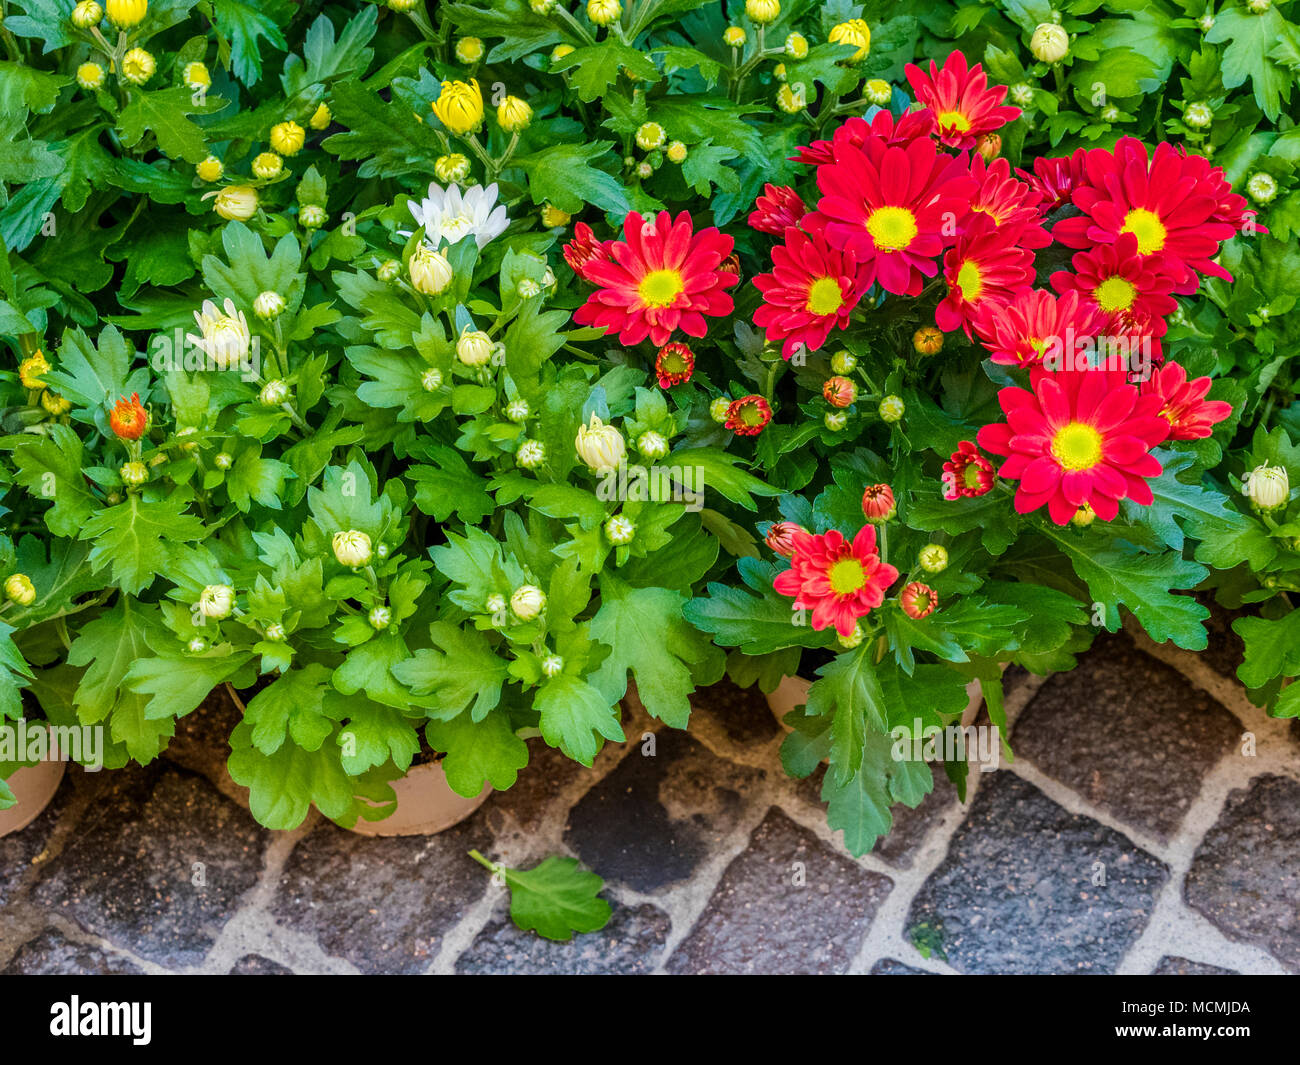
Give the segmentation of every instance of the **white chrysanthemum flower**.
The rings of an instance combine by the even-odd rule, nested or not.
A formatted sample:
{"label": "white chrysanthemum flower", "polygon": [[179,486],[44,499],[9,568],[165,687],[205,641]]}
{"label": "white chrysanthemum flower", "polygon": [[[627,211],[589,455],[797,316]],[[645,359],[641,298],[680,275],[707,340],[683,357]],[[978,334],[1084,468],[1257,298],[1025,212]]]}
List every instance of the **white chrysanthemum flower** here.
{"label": "white chrysanthemum flower", "polygon": [[233,365],[241,364],[248,353],[251,342],[251,336],[244,313],[236,309],[233,301],[228,298],[224,301],[224,315],[212,300],[204,300],[201,312],[195,312],[195,318],[202,336],[188,335],[187,340],[206,353],[218,369],[224,370]]}
{"label": "white chrysanthemum flower", "polygon": [[417,205],[413,201],[408,206],[416,222],[424,228],[428,240],[436,248],[445,240],[449,244],[454,244],[468,235],[473,235],[480,249],[505,231],[510,221],[505,206],[497,203],[498,189],[495,183],[486,187],[475,185],[463,191],[453,183],[445,189],[431,182],[426,198]]}

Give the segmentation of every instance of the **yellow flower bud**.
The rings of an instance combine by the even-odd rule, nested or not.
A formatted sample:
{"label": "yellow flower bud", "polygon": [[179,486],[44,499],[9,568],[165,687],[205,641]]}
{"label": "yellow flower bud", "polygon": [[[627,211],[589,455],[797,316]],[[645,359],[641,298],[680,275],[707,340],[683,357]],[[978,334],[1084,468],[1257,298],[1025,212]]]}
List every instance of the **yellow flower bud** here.
{"label": "yellow flower bud", "polygon": [[38,351],[31,356],[21,361],[19,365],[19,376],[23,387],[30,389],[37,389],[45,387],[41,378],[44,373],[49,372],[52,368],[42,352]]}
{"label": "yellow flower bud", "polygon": [[729,26],[724,30],[723,37],[723,42],[730,47],[737,48],[743,47],[746,41],[746,34],[743,28],[739,26]]}
{"label": "yellow flower bud", "polygon": [[668,146],[666,150],[666,156],[670,162],[680,165],[684,162],[688,154],[687,146],[681,140],[674,140]]}
{"label": "yellow flower bud", "polygon": [[258,193],[254,187],[243,185],[235,185],[224,188],[215,196],[214,210],[222,217],[229,220],[247,221],[256,214],[258,207]]}
{"label": "yellow flower bud", "polygon": [[124,484],[129,487],[138,487],[146,483],[149,478],[149,468],[141,461],[129,461],[120,468],[119,475]]}
{"label": "yellow flower bud", "polygon": [[223,163],[215,156],[209,155],[196,166],[197,175],[204,182],[214,182],[220,179],[224,171]]}
{"label": "yellow flower bud", "polygon": [[206,89],[211,87],[211,76],[205,64],[201,62],[195,61],[185,65],[182,75],[185,84],[192,90]]}
{"label": "yellow flower bud", "polygon": [[785,53],[795,60],[802,60],[808,55],[809,47],[807,39],[800,33],[792,32],[787,37],[784,44]]}
{"label": "yellow flower bud", "polygon": [[315,130],[324,130],[329,126],[332,120],[332,115],[330,109],[325,103],[321,103],[311,117],[308,124]]}
{"label": "yellow flower bud", "polygon": [[620,0],[588,0],[587,9],[588,18],[597,26],[608,26],[620,18],[623,10]]}
{"label": "yellow flower bud", "polygon": [[269,180],[279,176],[283,168],[283,161],[279,155],[273,152],[263,152],[254,158],[251,168],[255,176],[264,180]]}
{"label": "yellow flower bud", "polygon": [[96,62],[85,62],[78,66],[76,73],[76,80],[82,88],[93,91],[99,89],[104,83],[106,75],[105,69]]}
{"label": "yellow flower bud", "polygon": [[147,0],[107,0],[106,11],[109,21],[116,27],[120,29],[129,29],[139,24],[145,17],[148,7]]}
{"label": "yellow flower bud", "polygon": [[81,0],[76,4],[71,17],[74,25],[82,29],[89,29],[97,25],[102,19],[104,14],[101,5],[93,0]]}
{"label": "yellow flower bud", "polygon": [[829,42],[853,46],[857,48],[856,52],[848,58],[848,62],[855,63],[859,62],[869,54],[871,36],[869,27],[863,19],[852,19],[832,27],[829,36]]}
{"label": "yellow flower bud", "polygon": [[779,0],[746,0],[745,7],[746,14],[755,24],[764,25],[775,21],[779,16],[781,11]]}
{"label": "yellow flower bud", "polygon": [[784,113],[797,114],[806,107],[806,91],[802,82],[793,84],[782,84],[779,88],[777,94],[777,105]]}
{"label": "yellow flower bud", "polygon": [[121,65],[122,76],[128,81],[137,85],[142,85],[150,79],[156,70],[156,63],[154,57],[144,49],[136,47],[129,50],[123,57]]}
{"label": "yellow flower bud", "polygon": [[870,79],[865,83],[863,91],[865,96],[869,102],[878,106],[887,106],[892,98],[892,87],[888,82],[882,79]]}
{"label": "yellow flower bud", "polygon": [[663,126],[655,122],[646,122],[637,129],[635,136],[636,143],[643,151],[651,151],[662,147],[666,139],[666,132]]}
{"label": "yellow flower bud", "polygon": [[283,156],[293,156],[303,148],[305,141],[305,130],[295,122],[287,120],[273,126],[270,132],[270,143],[274,150]]}
{"label": "yellow flower bud", "polygon": [[524,101],[514,96],[506,96],[498,107],[497,112],[497,121],[501,128],[508,132],[519,132],[527,128],[531,121],[533,111],[531,106]]}
{"label": "yellow flower bud", "polygon": [[71,408],[71,402],[64,397],[47,390],[41,393],[40,400],[42,407],[50,414],[57,417],[67,413]]}
{"label": "yellow flower bud", "polygon": [[332,548],[337,561],[342,565],[354,568],[368,565],[372,556],[372,544],[369,535],[359,530],[348,530],[334,533],[332,540]]}
{"label": "yellow flower bud", "polygon": [[548,203],[543,205],[540,213],[543,225],[547,228],[561,227],[567,225],[571,218],[570,214]]}
{"label": "yellow flower bud", "polygon": [[462,182],[470,175],[470,161],[466,156],[460,153],[453,153],[448,155],[440,156],[435,162],[435,176],[444,184],[452,184]]}
{"label": "yellow flower bud", "polygon": [[458,40],[455,46],[455,56],[459,62],[468,64],[480,61],[484,55],[483,41],[476,37],[466,37]]}
{"label": "yellow flower bud", "polygon": [[575,51],[573,46],[566,44],[556,45],[551,54],[550,61],[553,63],[559,60]]}
{"label": "yellow flower bud", "polygon": [[4,583],[5,596],[12,602],[20,606],[30,606],[35,600],[35,591],[33,583],[27,575],[20,573],[15,573],[7,577]]}
{"label": "yellow flower bud", "polygon": [[442,124],[453,133],[463,135],[476,131],[483,123],[484,107],[478,82],[472,79],[469,83],[458,81],[443,81],[438,99],[432,102],[431,109]]}

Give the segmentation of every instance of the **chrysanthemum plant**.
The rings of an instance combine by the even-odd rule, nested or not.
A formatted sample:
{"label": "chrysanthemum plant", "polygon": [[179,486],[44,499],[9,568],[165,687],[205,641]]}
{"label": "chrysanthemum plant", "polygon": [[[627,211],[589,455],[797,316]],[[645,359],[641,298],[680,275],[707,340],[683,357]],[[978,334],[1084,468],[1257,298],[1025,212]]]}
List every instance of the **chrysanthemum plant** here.
{"label": "chrysanthemum plant", "polygon": [[[892,803],[917,804],[933,783],[921,738],[958,718],[967,706],[966,683],[977,678],[993,725],[1003,726],[1001,667],[1011,662],[1037,672],[1068,668],[1098,630],[1116,630],[1129,615],[1157,641],[1203,649],[1207,609],[1186,593],[1208,576],[1282,545],[1290,529],[1265,530],[1202,474],[1218,461],[1243,393],[1233,382],[1209,379],[1214,360],[1166,340],[1167,319],[1207,276],[1230,280],[1214,259],[1223,241],[1257,232],[1245,204],[1210,165],[1165,143],[1152,152],[1133,139],[1067,159],[1023,159],[1017,171],[999,156],[993,140],[1019,113],[955,52],[942,63],[906,71],[917,104],[904,112],[873,111],[800,150],[806,177],[792,187],[765,189],[748,220],[776,242],[738,301],[734,344],[719,343],[729,368],[710,355],[691,387],[725,390],[715,412],[737,436],[754,437],[753,455],[770,481],[788,490],[763,531],[768,552],[739,562],[740,585],[716,583],[687,610],[691,620],[731,648],[730,675],[771,691],[784,675],[802,672],[813,682],[805,706],[786,717],[785,764],[801,777],[829,760],[822,793],[832,824],[859,853],[889,828]],[[603,309],[613,287],[597,253],[582,266]],[[967,765],[950,759],[943,767],[960,783]],[[1257,502],[1273,483],[1255,474]]]}
{"label": "chrysanthemum plant", "polygon": [[[415,6],[379,38],[373,6],[339,28],[325,14],[302,26],[302,56],[290,55],[270,104],[244,111],[206,96],[214,116],[200,126],[181,115],[209,82],[231,102],[264,96],[256,38],[236,30],[228,70],[204,50],[203,15],[183,26],[189,4],[123,3],[40,8],[5,22],[23,40],[43,38],[71,63],[148,46],[154,67],[186,88],[142,88],[115,59],[111,98],[42,69],[37,57],[0,73],[49,91],[25,98],[22,162],[72,151],[72,141],[39,140],[40,133],[85,129],[86,151],[109,153],[103,171],[17,173],[2,220],[13,249],[0,276],[11,369],[2,374],[7,534],[1,538],[0,715],[103,727],[109,767],[158,757],[183,719],[225,684],[245,707],[230,742],[229,770],[266,826],[295,826],[313,805],[343,825],[388,814],[394,781],[419,754],[441,757],[450,786],[466,795],[512,786],[534,735],[588,766],[605,741],[623,739],[621,702],[635,679],[646,711],[673,726],[686,725],[692,688],[721,677],[724,654],[682,616],[738,514],[770,490],[723,450],[685,441],[688,413],[667,400],[649,369],[600,361],[597,331],[575,324],[556,291],[558,213],[538,213],[526,192],[530,173],[496,154],[453,159],[445,147],[484,117],[482,101],[441,86],[422,61],[441,41]],[[381,81],[411,114],[419,143],[378,133],[361,100]],[[124,139],[119,108],[164,107],[155,135]],[[48,241],[11,227],[63,196]],[[528,121],[518,100],[486,120],[509,141]],[[98,233],[120,243],[88,267],[77,249]],[[93,219],[78,213],[103,181]],[[180,130],[198,146],[181,151],[169,138]],[[336,117],[361,116],[340,132]]]}

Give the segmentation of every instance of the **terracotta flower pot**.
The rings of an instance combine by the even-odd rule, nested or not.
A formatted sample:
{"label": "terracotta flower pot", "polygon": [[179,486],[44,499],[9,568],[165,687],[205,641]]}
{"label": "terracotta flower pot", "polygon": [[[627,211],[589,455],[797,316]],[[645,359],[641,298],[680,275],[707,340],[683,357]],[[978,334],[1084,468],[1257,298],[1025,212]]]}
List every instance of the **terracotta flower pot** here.
{"label": "terracotta flower pot", "polygon": [[[404,776],[391,782],[397,801],[396,809],[387,817],[377,821],[369,821],[359,818],[351,830],[357,834],[383,837],[435,834],[453,826],[468,818],[485,802],[494,789],[486,785],[477,797],[466,798],[453,791],[447,782],[440,760],[412,766]],[[234,704],[242,715],[245,711],[244,701],[233,687],[227,684],[226,688]],[[248,791],[230,781],[231,786],[244,807],[248,809]]]}
{"label": "terracotta flower pot", "polygon": [[435,761],[413,766],[406,775],[391,783],[397,798],[397,807],[390,816],[378,821],[357,820],[351,831],[368,836],[399,836],[436,834],[470,817],[488,798],[493,789],[486,784],[478,796],[466,798],[453,791],[447,782],[441,762]]}
{"label": "terracotta flower pot", "polygon": [[[786,676],[771,693],[766,695],[768,704],[782,728],[788,732],[794,731],[784,724],[784,717],[798,706],[806,703],[810,687],[812,682],[800,676]],[[978,678],[974,679],[966,685],[968,704],[961,717],[962,727],[973,724],[983,703],[983,696]],[[1004,671],[1007,664],[1003,663]]]}
{"label": "terracotta flower pot", "polygon": [[61,760],[47,760],[32,766],[19,769],[9,777],[7,783],[17,799],[17,804],[0,812],[0,837],[19,831],[34,821],[45,809],[53,799],[66,771],[66,763]]}

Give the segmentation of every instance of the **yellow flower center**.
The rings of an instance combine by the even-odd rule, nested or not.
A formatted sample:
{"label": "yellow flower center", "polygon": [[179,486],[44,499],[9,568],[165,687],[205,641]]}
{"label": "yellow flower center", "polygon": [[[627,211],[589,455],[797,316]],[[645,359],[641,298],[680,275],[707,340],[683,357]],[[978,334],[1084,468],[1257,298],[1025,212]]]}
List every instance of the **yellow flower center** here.
{"label": "yellow flower center", "polygon": [[1133,233],[1137,239],[1138,251],[1143,256],[1161,251],[1166,243],[1167,231],[1158,214],[1145,209],[1137,208],[1129,211],[1120,232]]}
{"label": "yellow flower center", "polygon": [[1103,281],[1093,292],[1094,299],[1102,310],[1108,312],[1126,311],[1131,307],[1137,294],[1135,286],[1124,277],[1114,276]]}
{"label": "yellow flower center", "polygon": [[647,273],[638,285],[638,293],[643,303],[649,308],[661,308],[671,306],[684,290],[684,282],[680,273],[672,269],[662,269]]}
{"label": "yellow flower center", "polygon": [[1067,424],[1057,431],[1052,440],[1050,447],[1052,455],[1065,470],[1084,470],[1094,467],[1101,461],[1103,449],[1103,437],[1092,425],[1076,421]]}
{"label": "yellow flower center", "polygon": [[847,558],[836,562],[828,569],[827,578],[831,588],[837,595],[850,595],[861,589],[866,583],[866,575],[860,562],[854,558]]}
{"label": "yellow flower center", "polygon": [[962,265],[958,272],[956,280],[956,286],[960,291],[963,299],[967,301],[973,301],[979,298],[983,288],[983,282],[981,272],[977,264],[967,259]]}
{"label": "yellow flower center", "polygon": [[959,111],[944,111],[937,116],[938,125],[942,128],[955,130],[962,133],[969,131],[971,127],[971,122],[965,114]]}
{"label": "yellow flower center", "polygon": [[473,221],[466,214],[462,213],[457,215],[444,218],[441,222],[442,233],[451,244],[455,244],[473,228]]}
{"label": "yellow flower center", "polygon": [[898,251],[908,247],[919,231],[915,217],[909,209],[896,206],[883,206],[873,211],[866,221],[866,229],[871,236],[878,250],[888,252]]}
{"label": "yellow flower center", "polygon": [[822,316],[831,315],[838,311],[844,302],[839,281],[830,277],[824,277],[818,279],[810,286],[806,303],[806,310],[815,315]]}

